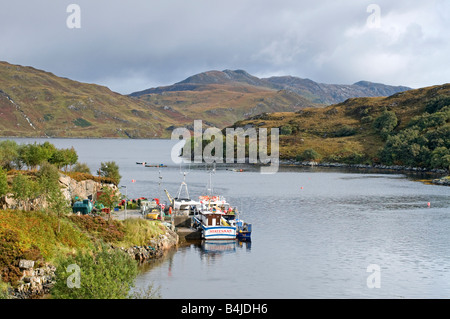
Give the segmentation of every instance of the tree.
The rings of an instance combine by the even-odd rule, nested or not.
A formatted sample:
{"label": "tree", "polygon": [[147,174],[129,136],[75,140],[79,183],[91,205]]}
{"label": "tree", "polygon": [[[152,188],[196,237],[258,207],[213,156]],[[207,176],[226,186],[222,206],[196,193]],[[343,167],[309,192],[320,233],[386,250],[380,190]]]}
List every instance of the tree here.
{"label": "tree", "polygon": [[[56,272],[56,282],[51,291],[52,297],[56,299],[127,299],[130,288],[134,286],[134,280],[138,273],[137,261],[133,260],[124,252],[118,249],[111,249],[105,244],[96,247],[92,253],[80,250],[75,256],[70,255],[59,262]],[[77,284],[78,277],[78,287],[73,285]]]}
{"label": "tree", "polygon": [[379,132],[384,139],[386,139],[388,135],[392,132],[397,125],[398,124],[398,120],[396,115],[395,112],[389,111],[384,111],[381,115],[374,120],[373,126],[375,130]]}
{"label": "tree", "polygon": [[77,172],[82,173],[91,174],[91,171],[89,167],[86,163],[79,163],[79,162],[75,164],[75,165],[72,169],[73,172]]}
{"label": "tree", "polygon": [[105,177],[111,178],[117,186],[118,185],[119,185],[121,177],[119,173],[119,166],[113,161],[109,162],[102,162],[99,171],[99,175]]}
{"label": "tree", "polygon": [[66,172],[67,171],[67,167],[75,165],[78,159],[78,155],[73,147],[69,149],[58,149],[55,151],[50,159],[50,163],[54,164],[59,168],[57,169],[61,169],[65,167]]}
{"label": "tree", "polygon": [[53,189],[48,193],[46,198],[47,198],[48,203],[50,212],[57,215],[58,219],[58,231],[56,232],[60,233],[60,225],[61,217],[66,214],[70,212],[70,204],[68,200],[66,199],[60,189],[59,188],[57,189]]}
{"label": "tree", "polygon": [[38,180],[37,180],[39,187],[40,192],[45,198],[49,202],[52,196],[56,193],[61,193],[59,183],[59,179],[60,175],[58,169],[54,165],[47,163],[49,162],[44,162],[41,166],[37,174]]}
{"label": "tree", "polygon": [[41,163],[47,160],[48,153],[48,149],[42,147],[36,143],[32,144],[26,144],[21,150],[21,159],[28,167],[28,168],[33,170],[37,168]]}
{"label": "tree", "polygon": [[7,140],[0,142],[0,166],[1,166],[7,169],[12,169],[14,162],[14,161],[18,156],[18,151],[19,147],[17,143],[15,141],[11,140]]}
{"label": "tree", "polygon": [[431,154],[431,167],[436,168],[441,168],[445,169],[449,168],[450,164],[450,150],[445,147],[437,147]]}
{"label": "tree", "polygon": [[22,174],[18,173],[14,178],[12,182],[12,188],[13,198],[19,202],[19,206],[21,206],[23,210],[27,210],[29,208],[27,204],[32,200],[37,197],[39,188],[37,183],[29,178],[29,177]]}
{"label": "tree", "polygon": [[38,172],[37,171],[38,182],[40,186],[40,189],[44,195],[45,195],[56,189],[57,190],[59,190],[59,179],[60,175],[58,169],[53,165],[47,162],[44,162],[41,166]]}
{"label": "tree", "polygon": [[97,201],[102,204],[110,210],[109,216],[108,220],[110,218],[113,207],[117,204],[120,199],[120,195],[117,191],[110,187],[104,186],[106,187],[103,187],[100,195],[98,196]]}

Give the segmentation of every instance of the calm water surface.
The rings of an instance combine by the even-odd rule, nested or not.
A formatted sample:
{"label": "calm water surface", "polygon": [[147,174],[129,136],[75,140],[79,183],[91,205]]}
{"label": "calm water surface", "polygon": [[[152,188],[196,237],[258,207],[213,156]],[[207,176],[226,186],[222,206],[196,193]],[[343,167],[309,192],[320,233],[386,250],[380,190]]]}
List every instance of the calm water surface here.
{"label": "calm water surface", "polygon": [[[255,168],[241,173],[219,168],[213,176],[214,189],[242,211],[241,217],[253,224],[252,243],[224,242],[217,245],[203,242],[189,244],[172,251],[164,258],[147,265],[136,281],[136,289],[144,288],[150,284],[160,287],[162,298],[427,298],[450,298],[450,187],[423,184],[400,174],[382,174],[299,168],[282,169],[275,175],[262,175]],[[166,188],[173,196],[177,191],[185,171],[191,197],[195,197],[205,192],[209,174],[204,170],[177,166],[170,161],[170,152],[175,142],[164,140],[108,140],[50,139],[58,147],[76,147],[81,162],[86,162],[94,173],[102,162],[115,160],[119,165],[122,176],[121,184],[127,186],[128,196],[164,197],[160,190]],[[373,264],[380,266],[379,280],[380,288],[367,287],[367,267]],[[168,168],[147,168],[135,163],[143,161],[158,164],[168,164]],[[42,142],[48,139],[15,139],[20,142]],[[158,187],[159,173],[162,177],[162,187]]]}

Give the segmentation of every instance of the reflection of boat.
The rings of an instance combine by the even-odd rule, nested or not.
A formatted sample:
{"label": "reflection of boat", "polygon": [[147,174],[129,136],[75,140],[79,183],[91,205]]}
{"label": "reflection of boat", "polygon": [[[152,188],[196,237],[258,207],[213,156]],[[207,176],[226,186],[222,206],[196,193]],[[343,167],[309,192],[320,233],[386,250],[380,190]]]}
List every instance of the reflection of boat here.
{"label": "reflection of boat", "polygon": [[235,252],[236,250],[236,241],[234,240],[225,240],[221,241],[207,240],[203,240],[201,246],[202,246],[202,250],[206,253],[222,253]]}

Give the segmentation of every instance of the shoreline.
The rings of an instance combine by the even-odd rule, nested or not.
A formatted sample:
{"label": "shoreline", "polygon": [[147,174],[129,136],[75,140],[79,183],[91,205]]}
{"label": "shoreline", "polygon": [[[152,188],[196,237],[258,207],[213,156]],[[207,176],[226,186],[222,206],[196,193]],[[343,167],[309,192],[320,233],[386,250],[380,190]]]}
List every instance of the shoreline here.
{"label": "shoreline", "polygon": [[311,162],[300,162],[293,160],[280,160],[279,164],[283,166],[313,167],[336,168],[344,168],[378,170],[385,170],[401,172],[425,173],[436,174],[449,174],[449,171],[444,169],[432,169],[421,167],[411,167],[399,165],[390,165],[377,164],[373,165],[367,164],[349,164],[345,163]]}

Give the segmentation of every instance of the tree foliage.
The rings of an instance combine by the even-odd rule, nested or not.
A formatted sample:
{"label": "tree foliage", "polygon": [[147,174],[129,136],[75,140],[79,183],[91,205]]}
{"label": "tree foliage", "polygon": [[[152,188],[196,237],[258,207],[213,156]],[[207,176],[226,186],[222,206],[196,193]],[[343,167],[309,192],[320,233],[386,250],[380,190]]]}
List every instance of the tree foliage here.
{"label": "tree foliage", "polygon": [[398,120],[396,115],[395,112],[386,110],[378,117],[374,120],[373,125],[374,129],[381,134],[382,137],[386,139],[388,136],[394,129],[397,125],[398,124]]}
{"label": "tree foliage", "polygon": [[111,178],[117,186],[120,182],[121,178],[121,176],[119,172],[119,167],[114,160],[110,162],[102,162],[99,171],[99,175],[105,177]]}
{"label": "tree foliage", "polygon": [[[134,286],[134,280],[138,273],[137,262],[129,257],[125,252],[115,249],[111,249],[106,245],[102,244],[95,248],[93,255],[86,252],[80,251],[74,256],[70,255],[59,262],[56,273],[56,282],[51,291],[52,297],[56,299],[122,299],[127,298],[130,288]],[[79,288],[75,287],[77,272],[68,271],[70,265],[75,265],[79,267]]]}

